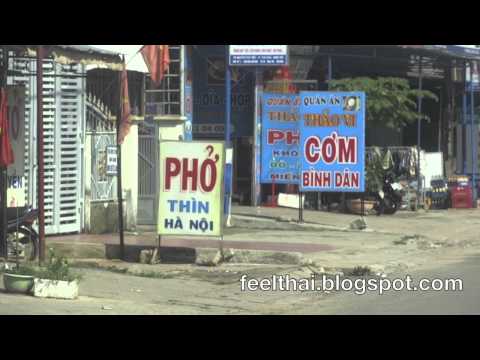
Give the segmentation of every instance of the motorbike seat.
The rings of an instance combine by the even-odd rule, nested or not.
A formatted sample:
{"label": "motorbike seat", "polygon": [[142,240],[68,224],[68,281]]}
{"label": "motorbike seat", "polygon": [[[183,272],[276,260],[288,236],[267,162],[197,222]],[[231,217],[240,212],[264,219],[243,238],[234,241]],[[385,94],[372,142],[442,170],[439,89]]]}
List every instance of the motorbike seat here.
{"label": "motorbike seat", "polygon": [[8,208],[7,209],[7,222],[8,224],[15,223],[25,215],[29,210],[30,209],[26,207],[22,207],[16,208],[10,207]]}

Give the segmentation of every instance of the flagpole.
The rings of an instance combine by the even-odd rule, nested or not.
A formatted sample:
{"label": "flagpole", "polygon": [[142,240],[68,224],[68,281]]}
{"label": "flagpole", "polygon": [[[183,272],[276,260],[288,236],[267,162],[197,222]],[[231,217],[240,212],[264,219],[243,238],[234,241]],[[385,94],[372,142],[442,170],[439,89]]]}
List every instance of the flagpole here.
{"label": "flagpole", "polygon": [[[122,167],[121,144],[119,143],[120,135],[120,131],[122,116],[122,105],[123,101],[122,94],[122,82],[121,80],[124,72],[120,72],[120,75],[118,79],[118,90],[119,92],[118,101],[116,129],[117,135],[117,187],[118,209],[118,217],[120,244],[120,259],[125,261],[124,227],[123,216],[123,202],[122,179]],[[125,63],[125,57],[122,55],[123,63]]]}

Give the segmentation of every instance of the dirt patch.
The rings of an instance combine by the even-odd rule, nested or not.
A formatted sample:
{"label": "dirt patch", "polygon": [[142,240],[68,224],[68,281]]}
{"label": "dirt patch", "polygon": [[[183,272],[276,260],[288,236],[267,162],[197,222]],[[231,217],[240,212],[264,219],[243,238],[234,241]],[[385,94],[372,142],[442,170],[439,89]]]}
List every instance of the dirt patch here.
{"label": "dirt patch", "polygon": [[105,248],[103,244],[83,243],[59,243],[49,242],[48,245],[49,248],[53,248],[56,254],[67,258],[86,259],[94,259],[96,258],[101,259],[105,258]]}

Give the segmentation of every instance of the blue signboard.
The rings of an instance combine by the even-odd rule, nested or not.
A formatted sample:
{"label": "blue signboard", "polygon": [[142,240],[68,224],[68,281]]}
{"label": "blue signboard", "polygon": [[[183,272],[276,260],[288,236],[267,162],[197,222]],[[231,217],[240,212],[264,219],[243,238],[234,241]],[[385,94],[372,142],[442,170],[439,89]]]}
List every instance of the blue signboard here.
{"label": "blue signboard", "polygon": [[299,176],[299,149],[300,135],[298,126],[300,98],[298,95],[268,94],[266,92],[263,96],[262,117],[262,136],[261,159],[261,183],[267,183],[290,184],[298,184]]}
{"label": "blue signboard", "polygon": [[299,95],[301,99],[300,112],[300,122],[301,172],[300,191],[305,192],[315,191],[322,192],[365,192],[365,94],[361,92],[344,93],[340,92],[303,92]]}

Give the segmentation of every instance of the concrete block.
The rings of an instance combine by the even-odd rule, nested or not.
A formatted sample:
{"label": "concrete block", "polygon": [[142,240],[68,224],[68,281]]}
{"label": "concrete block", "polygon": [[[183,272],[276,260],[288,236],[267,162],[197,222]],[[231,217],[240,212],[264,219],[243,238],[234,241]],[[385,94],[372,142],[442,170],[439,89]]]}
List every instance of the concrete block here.
{"label": "concrete block", "polygon": [[34,297],[46,298],[67,299],[73,300],[78,297],[79,288],[77,280],[72,282],[51,280],[40,279],[36,278],[34,281],[33,292]]}
{"label": "concrete block", "polygon": [[[102,234],[118,232],[119,227],[118,224],[118,202],[114,201],[90,201],[90,224],[89,229],[90,233],[95,234]],[[124,224],[127,225],[127,220],[125,208],[125,201],[124,203]]]}
{"label": "concrete block", "polygon": [[216,266],[222,261],[223,257],[221,253],[218,249],[196,249],[196,255],[195,264],[201,266]]}
{"label": "concrete block", "polygon": [[[286,194],[280,193],[278,197],[278,206],[283,207],[297,209],[299,209],[299,204],[300,202],[299,195],[293,194]],[[305,200],[305,196],[303,194],[302,196],[302,207],[304,207]]]}
{"label": "concrete block", "polygon": [[353,230],[363,230],[367,229],[367,224],[364,218],[363,218],[353,221],[350,225],[350,229]]}

